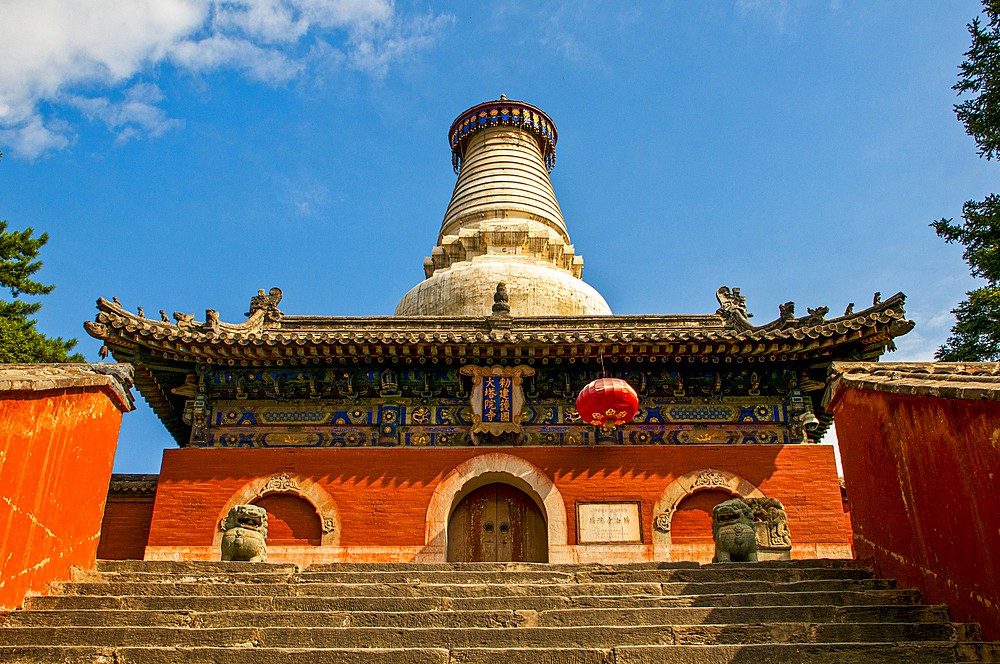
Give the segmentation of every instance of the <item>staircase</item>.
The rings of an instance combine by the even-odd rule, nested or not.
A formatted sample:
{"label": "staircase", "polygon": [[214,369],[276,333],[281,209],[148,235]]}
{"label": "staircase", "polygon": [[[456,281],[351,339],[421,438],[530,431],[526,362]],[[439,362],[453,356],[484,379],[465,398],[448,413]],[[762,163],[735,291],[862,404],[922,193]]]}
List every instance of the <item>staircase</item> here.
{"label": "staircase", "polygon": [[923,606],[917,591],[897,589],[894,581],[877,579],[851,561],[807,560],[738,564],[656,563],[612,566],[511,563],[455,564],[317,564],[300,571],[295,565],[209,562],[99,561],[96,572],[79,572],[73,582],[53,585],[51,595],[27,599],[25,609],[0,614],[0,662],[88,662],[143,664],[214,662],[221,664],[270,663],[538,664],[552,662],[623,664],[666,662],[682,664],[821,662],[825,664],[890,662],[894,664],[1000,661],[1000,646],[980,641],[977,626],[951,623],[946,606]]}

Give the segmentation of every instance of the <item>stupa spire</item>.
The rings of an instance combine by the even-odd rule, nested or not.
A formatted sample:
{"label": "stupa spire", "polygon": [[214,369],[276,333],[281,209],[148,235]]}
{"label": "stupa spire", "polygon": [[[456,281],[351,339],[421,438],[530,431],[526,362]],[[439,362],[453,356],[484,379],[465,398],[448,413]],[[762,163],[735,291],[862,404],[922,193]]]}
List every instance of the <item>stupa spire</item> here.
{"label": "stupa spire", "polygon": [[[439,231],[437,244],[424,262],[426,280],[409,292],[398,305],[396,315],[478,315],[480,308],[489,313],[488,298],[478,302],[479,289],[489,288],[489,298],[498,280],[510,283],[512,315],[603,315],[611,313],[602,297],[582,280],[583,259],[575,252],[548,174],[555,165],[556,127],[547,114],[527,103],[509,100],[503,94],[499,100],[476,105],[458,116],[448,131],[453,163],[458,179]],[[481,271],[485,281],[470,291],[466,281]],[[458,269],[466,276],[456,281],[451,273]],[[520,299],[526,299],[525,306],[517,307]]]}

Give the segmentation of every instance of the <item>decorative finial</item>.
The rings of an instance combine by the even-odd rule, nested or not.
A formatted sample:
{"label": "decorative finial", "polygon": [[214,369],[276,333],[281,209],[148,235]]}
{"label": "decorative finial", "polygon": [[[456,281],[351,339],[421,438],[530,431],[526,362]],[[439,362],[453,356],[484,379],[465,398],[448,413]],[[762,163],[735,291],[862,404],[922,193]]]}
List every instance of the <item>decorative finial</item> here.
{"label": "decorative finial", "polygon": [[506,284],[504,281],[500,281],[497,285],[492,308],[494,315],[508,315],[510,311],[509,298],[506,288]]}
{"label": "decorative finial", "polygon": [[876,291],[873,297],[873,306],[881,303],[881,293]]}
{"label": "decorative finial", "polygon": [[542,111],[524,102],[508,99],[505,95],[501,95],[500,99],[479,104],[465,111],[453,122],[448,134],[452,152],[453,165],[456,175],[460,173],[461,167],[470,137],[476,133],[490,127],[507,126],[517,127],[534,133],[537,137],[547,171],[551,172],[555,163],[555,145],[557,141],[557,131],[551,119]]}
{"label": "decorative finial", "polygon": [[854,304],[852,301],[847,307],[845,311],[844,316],[850,315],[853,314],[853,310]]}

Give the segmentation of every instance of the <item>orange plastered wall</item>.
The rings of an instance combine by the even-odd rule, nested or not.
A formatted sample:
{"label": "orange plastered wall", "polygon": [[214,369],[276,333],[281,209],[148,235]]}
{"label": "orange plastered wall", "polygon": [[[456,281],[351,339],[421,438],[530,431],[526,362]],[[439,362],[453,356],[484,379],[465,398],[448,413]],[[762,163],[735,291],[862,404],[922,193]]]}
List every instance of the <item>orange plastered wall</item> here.
{"label": "orange plastered wall", "polygon": [[75,388],[40,392],[5,392],[0,399],[0,583],[0,610],[20,606],[24,595],[42,593],[49,582],[68,580],[71,566],[93,568],[122,414],[102,388]]}
{"label": "orange plastered wall", "polygon": [[920,589],[928,603],[948,603],[954,620],[980,622],[987,640],[1000,639],[1000,509],[996,506],[1000,490],[1000,405],[996,402],[910,396],[848,388],[837,403],[834,412],[854,533],[854,546],[859,558],[873,558],[880,574],[898,578],[901,586]]}
{"label": "orange plastered wall", "polygon": [[849,542],[832,447],[812,445],[768,446],[743,446],[398,448],[306,449],[173,449],[164,452],[149,540],[149,546],[210,546],[221,512],[229,498],[251,480],[283,472],[315,480],[333,496],[341,522],[341,546],[421,546],[425,544],[425,520],[432,495],[440,481],[459,464],[482,453],[501,452],[519,457],[540,468],[553,482],[565,500],[569,544],[576,544],[576,502],[642,501],[643,542],[652,542],[653,507],[671,481],[689,472],[708,467],[731,472],[755,484],[767,495],[781,499],[786,506],[794,543],[845,544]]}

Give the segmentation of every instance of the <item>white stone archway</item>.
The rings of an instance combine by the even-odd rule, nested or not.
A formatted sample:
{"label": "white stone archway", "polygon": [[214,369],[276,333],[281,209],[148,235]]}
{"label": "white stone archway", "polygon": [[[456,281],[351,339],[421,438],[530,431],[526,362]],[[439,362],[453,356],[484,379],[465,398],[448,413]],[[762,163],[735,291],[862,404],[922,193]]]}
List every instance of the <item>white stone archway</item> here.
{"label": "white stone archway", "polygon": [[766,496],[753,484],[741,477],[729,472],[713,468],[702,468],[688,473],[676,479],[667,486],[653,509],[653,543],[656,548],[668,548],[671,544],[670,524],[680,502],[689,495],[701,490],[719,490],[728,492],[737,498],[762,498]]}
{"label": "white stone archway", "polygon": [[314,507],[320,519],[321,531],[321,546],[339,546],[340,541],[341,527],[338,511],[333,498],[326,490],[311,479],[288,473],[280,473],[252,480],[235,492],[223,507],[216,521],[217,525],[213,540],[213,549],[219,550],[224,529],[224,523],[229,510],[236,505],[247,504],[269,495],[284,494],[294,495],[307,501]]}
{"label": "white stone archway", "polygon": [[432,496],[427,510],[425,524],[425,550],[422,559],[429,561],[447,561],[447,531],[449,519],[453,510],[466,495],[477,488],[496,482],[507,483],[523,491],[539,505],[546,520],[550,562],[564,562],[570,558],[567,549],[568,536],[565,504],[561,495],[549,477],[540,469],[526,460],[507,453],[491,452],[476,456],[458,465],[439,483]]}

